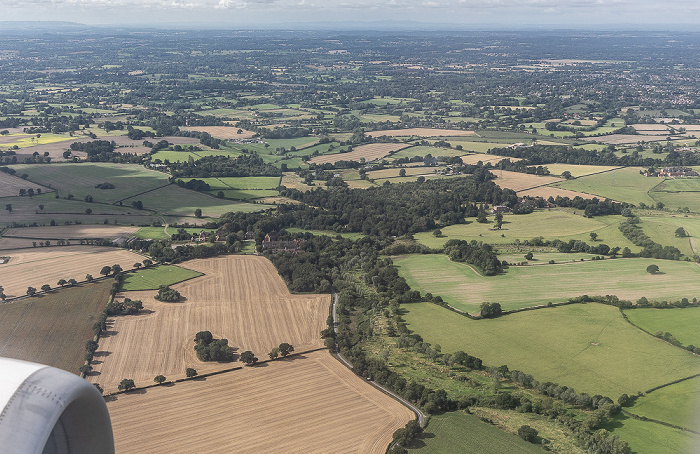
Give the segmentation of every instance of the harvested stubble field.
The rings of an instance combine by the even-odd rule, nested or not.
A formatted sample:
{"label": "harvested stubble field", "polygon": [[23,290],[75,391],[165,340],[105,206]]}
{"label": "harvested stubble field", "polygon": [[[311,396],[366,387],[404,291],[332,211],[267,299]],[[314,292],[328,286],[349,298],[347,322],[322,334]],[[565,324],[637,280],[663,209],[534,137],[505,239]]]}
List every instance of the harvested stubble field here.
{"label": "harvested stubble field", "polygon": [[595,195],[563,189],[555,186],[542,186],[523,191],[518,191],[518,196],[542,197],[547,200],[550,196],[556,198],[557,196],[566,197],[573,199],[576,197],[580,197],[586,199],[592,199],[597,197]]}
{"label": "harvested stubble field", "polygon": [[428,138],[429,137],[447,137],[468,136],[475,135],[474,131],[470,131],[454,129],[442,129],[420,128],[412,128],[408,129],[384,130],[373,131],[365,133],[369,136],[379,137],[383,136],[392,137],[405,137],[415,136]]}
{"label": "harvested stubble field", "polygon": [[0,305],[0,356],[26,360],[48,365],[76,373],[84,362],[85,342],[93,337],[92,325],[107,304],[112,281],[106,280],[98,283],[69,288],[43,295]]}
{"label": "harvested stubble field", "polygon": [[533,188],[563,181],[561,178],[552,177],[550,176],[540,176],[503,170],[497,170],[495,169],[492,171],[497,178],[493,181],[501,187],[511,189],[517,192]]}
{"label": "harvested stubble field", "polygon": [[47,226],[28,228],[10,228],[3,235],[20,238],[51,239],[70,239],[93,238],[104,238],[111,239],[121,237],[130,236],[140,229],[139,227],[123,226],[116,226],[100,224],[94,225],[79,225]]}
{"label": "harvested stubble field", "polygon": [[386,143],[374,143],[355,147],[351,152],[345,153],[339,153],[328,155],[317,156],[307,161],[314,164],[334,163],[337,161],[360,161],[363,157],[367,163],[381,158],[392,152],[400,150],[409,146],[408,144]]}
{"label": "harvested stubble field", "polygon": [[253,137],[256,133],[253,131],[244,130],[239,134],[236,132],[240,129],[233,126],[197,126],[193,127],[182,127],[181,129],[185,131],[195,131],[204,132],[210,134],[212,137],[224,139],[247,139]]}
{"label": "harvested stubble field", "polygon": [[187,261],[180,266],[206,275],[172,286],[187,300],[177,303],[162,303],[154,299],[155,291],[125,292],[122,296],[142,300],[146,313],[141,315],[111,318],[113,325],[109,332],[115,332],[100,341],[99,351],[109,352],[104,363],[96,366],[90,381],[98,382],[107,390],[113,391],[124,377],[133,378],[137,385],[151,384],[154,376],[161,374],[173,378],[184,377],[185,367],[192,367],[203,373],[234,367],[239,363],[202,363],[195,355],[193,338],[200,330],[209,330],[218,338],[227,338],[230,345],[240,351],[251,350],[260,358],[265,358],[272,348],[283,342],[289,342],[299,351],[323,347],[319,334],[325,327],[329,304],[330,295],[291,295],[272,263],[263,257],[251,256],[227,256],[209,259]]}
{"label": "harvested stubble field", "polygon": [[[500,161],[504,159],[510,159],[511,162],[516,162],[521,160],[521,158],[506,157],[504,156],[485,154],[471,154],[460,157],[465,164],[476,164],[479,162],[485,163],[490,163],[494,165]],[[495,168],[492,172],[496,172]]]}
{"label": "harvested stubble field", "polygon": [[10,297],[22,296],[26,294],[27,286],[31,286],[39,289],[42,285],[47,284],[54,287],[60,279],[75,279],[82,282],[87,274],[91,274],[96,278],[101,277],[99,273],[102,267],[118,264],[124,269],[131,269],[134,263],[142,261],[143,257],[137,254],[121,249],[109,247],[85,246],[75,246],[58,246],[42,247],[14,250],[4,254],[11,256],[9,263],[0,266],[1,280],[0,284],[5,288],[5,294]]}
{"label": "harvested stubble field", "polygon": [[[144,394],[134,393],[122,394],[108,404],[118,453],[150,453],[155,452],[186,453],[196,451],[216,453],[233,452],[259,453],[281,452],[288,453],[333,452],[383,453],[391,440],[393,432],[413,418],[413,412],[367,384],[323,350],[284,360],[280,360],[215,376],[149,389]],[[134,415],[159,424],[133,424]],[[329,417],[329,409],[335,409],[333,417]]]}
{"label": "harvested stubble field", "polygon": [[53,192],[53,190],[48,188],[12,175],[10,175],[4,172],[0,172],[0,197],[9,197],[18,196],[21,188],[26,190],[31,189],[36,193],[38,188],[43,193]]}

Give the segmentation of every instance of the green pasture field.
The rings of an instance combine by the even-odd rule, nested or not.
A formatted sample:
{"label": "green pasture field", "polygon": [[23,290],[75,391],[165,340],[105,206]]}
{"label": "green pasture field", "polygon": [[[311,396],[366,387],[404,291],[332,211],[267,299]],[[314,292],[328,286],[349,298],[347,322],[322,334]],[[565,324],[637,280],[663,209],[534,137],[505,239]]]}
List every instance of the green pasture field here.
{"label": "green pasture field", "polygon": [[391,155],[391,158],[397,159],[404,158],[412,158],[416,156],[420,156],[423,157],[429,154],[435,157],[442,156],[462,156],[467,153],[463,150],[459,150],[447,148],[443,148],[424,146],[413,146],[401,150]]}
{"label": "green pasture field", "polygon": [[153,268],[142,269],[132,273],[126,273],[122,289],[125,291],[150,290],[156,290],[162,285],[171,285],[196,277],[203,275],[203,274],[195,271],[170,265],[161,265]]}
{"label": "green pasture field", "polygon": [[400,120],[400,116],[396,115],[378,114],[366,114],[360,116],[360,121],[365,122],[387,122],[385,121],[393,122],[397,122]]}
{"label": "green pasture field", "polygon": [[[67,221],[72,222],[79,221],[85,224],[103,224],[106,218],[111,225],[116,220],[119,225],[137,224],[149,224],[155,220],[151,213],[137,210],[127,204],[123,206],[95,203],[87,203],[82,200],[55,199],[53,192],[32,197],[13,197],[3,198],[3,204],[11,204],[13,209],[11,213],[3,209],[0,213],[0,225],[15,223],[30,223],[35,222],[40,225],[49,225],[51,220],[55,220],[57,224],[62,225]],[[92,214],[88,215],[85,212],[88,208],[92,210]],[[43,210],[39,209],[40,204],[45,206]]]}
{"label": "green pasture field", "polygon": [[[676,247],[686,256],[691,257],[694,255],[691,246],[691,241],[695,241],[696,249],[699,245],[696,240],[700,237],[700,218],[694,217],[683,217],[683,215],[668,215],[664,216],[644,216],[640,217],[641,221],[639,225],[648,236],[654,241],[665,246],[672,246]],[[675,237],[675,231],[680,227],[684,227],[691,237]]]}
{"label": "green pasture field", "polygon": [[253,189],[225,189],[221,190],[214,190],[207,192],[213,196],[217,196],[219,191],[223,192],[225,198],[229,199],[240,200],[245,200],[261,198],[266,197],[273,197],[279,195],[279,191],[266,189],[267,190]]}
{"label": "green pasture field", "polygon": [[[311,156],[318,151],[318,155],[322,155],[336,153],[339,148],[341,148],[339,142],[330,142],[328,143],[315,145],[305,148],[294,151],[289,151],[285,153],[284,157],[290,157]],[[332,145],[333,149],[329,150]]]}
{"label": "green pasture field", "polygon": [[204,217],[218,217],[225,213],[234,211],[249,212],[261,211],[271,207],[271,205],[241,203],[220,199],[198,192],[182,188],[176,185],[170,185],[123,201],[124,205],[130,205],[132,201],[141,200],[145,210],[154,210],[165,215],[194,216],[194,211],[198,208],[202,210]]}
{"label": "green pasture field", "polygon": [[408,103],[412,102],[417,101],[417,99],[411,98],[385,97],[378,98],[376,97],[369,100],[361,101],[362,104],[373,104],[378,106],[393,105],[404,103]]}
{"label": "green pasture field", "polygon": [[415,167],[391,168],[367,172],[369,178],[373,179],[394,178],[399,177],[399,174],[402,169],[405,171],[405,176],[434,175],[440,170],[444,170],[446,167],[438,166],[429,167],[427,166],[419,166]]}
{"label": "green pasture field", "polygon": [[283,229],[290,233],[304,233],[308,232],[314,235],[319,235],[335,237],[340,234],[344,238],[355,240],[360,239],[365,237],[365,235],[361,233],[352,232],[348,233],[337,233],[332,231],[322,230],[304,229],[293,227]]}
{"label": "green pasture field", "polygon": [[561,175],[565,171],[569,171],[573,177],[578,177],[608,171],[615,168],[610,166],[582,165],[560,164],[547,164],[546,166],[552,175]]}
{"label": "green pasture field", "polygon": [[[50,187],[58,192],[60,197],[66,197],[70,194],[74,195],[76,199],[81,200],[87,195],[92,195],[94,202],[112,203],[168,184],[168,174],[146,169],[139,165],[129,164],[95,163],[68,163],[64,164],[33,165],[29,164],[11,166],[20,174],[28,174],[28,180]],[[94,186],[105,182],[113,184],[115,189],[99,189]]]}
{"label": "green pasture field", "polygon": [[[507,143],[499,142],[499,143],[480,141],[471,141],[465,138],[467,140],[460,140],[456,138],[449,141],[452,146],[462,145],[463,149],[461,154],[467,154],[468,152],[483,153],[488,153],[491,149],[498,148],[504,148],[510,146],[514,142]],[[432,154],[436,157],[438,155]]]}
{"label": "green pasture field", "polygon": [[419,448],[408,450],[412,453],[439,453],[472,452],[483,454],[521,453],[540,453],[544,452],[540,447],[523,440],[515,434],[511,434],[482,421],[475,416],[460,412],[450,412],[439,415],[431,416],[428,424],[424,431],[424,436],[418,442]]}
{"label": "green pasture field", "polygon": [[630,203],[638,205],[642,203],[649,205],[655,205],[655,200],[647,193],[653,188],[660,183],[660,179],[652,177],[646,177],[638,173],[640,168],[629,167],[599,174],[581,177],[576,179],[555,184],[554,186],[575,191],[591,194],[604,198],[609,198],[617,201]]}
{"label": "green pasture field", "polygon": [[669,208],[674,209],[687,207],[694,212],[700,212],[700,178],[689,178],[685,179],[667,179],[653,189],[650,195],[655,201],[664,203]]}
{"label": "green pasture field", "polygon": [[[92,326],[107,304],[112,281],[109,280],[62,289],[38,296],[0,305],[0,355],[8,357],[50,365],[76,374],[84,362],[85,342],[93,338]],[[65,276],[80,279],[84,276]]]}
{"label": "green pasture field", "polygon": [[[591,245],[603,243],[613,247],[628,247],[634,252],[638,252],[641,248],[633,244],[621,234],[617,226],[627,218],[620,216],[599,216],[592,218],[585,218],[580,210],[560,209],[539,210],[527,215],[504,215],[504,223],[501,230],[494,230],[493,217],[489,215],[489,222],[484,224],[476,222],[475,218],[468,218],[465,224],[457,224],[440,228],[444,237],[435,237],[432,232],[421,232],[415,234],[416,241],[433,248],[441,248],[449,239],[472,240],[482,241],[492,244],[511,244],[517,239],[522,241],[541,236],[548,240],[559,239],[566,242],[571,239],[584,241]],[[596,232],[599,240],[595,243],[590,241],[590,232]]]}
{"label": "green pasture field", "polygon": [[511,370],[516,369],[533,375],[537,380],[554,382],[574,388],[578,393],[601,394],[615,399],[623,393],[632,394],[685,377],[700,373],[700,359],[688,352],[659,341],[635,328],[625,321],[617,308],[594,303],[569,305],[522,312],[493,319],[473,320],[431,303],[415,303],[402,306],[407,311],[404,316],[409,328],[433,345],[440,344],[443,352],[465,351],[482,359],[487,366],[507,365]]}
{"label": "green pasture field", "polygon": [[[700,346],[700,330],[697,329],[700,324],[700,308],[692,307],[690,308],[660,309],[647,308],[626,310],[625,313],[630,321],[641,328],[653,334],[660,332],[664,333],[669,332],[684,345],[691,345]],[[687,292],[689,293],[686,297],[690,300],[695,297],[700,297],[697,292]],[[671,298],[659,298],[659,300],[668,300]]]}
{"label": "green pasture field", "polygon": [[160,150],[151,157],[154,162],[157,159],[163,162],[188,162],[191,157],[195,162],[205,156],[236,156],[241,153],[224,150],[205,152],[200,151],[196,152],[178,151],[168,150]]}
{"label": "green pasture field", "polygon": [[[466,264],[452,261],[444,254],[412,254],[398,257],[393,261],[399,268],[399,272],[413,289],[438,295],[455,308],[472,313],[478,313],[480,304],[485,301],[500,303],[504,310],[564,302],[570,298],[585,295],[616,295],[620,298],[635,301],[643,296],[649,299],[678,299],[700,295],[700,267],[690,262],[671,261],[648,259],[612,259],[533,266],[510,266],[505,273],[494,276],[481,276]],[[646,266],[656,263],[664,274],[652,275],[646,272]]]}
{"label": "green pasture field", "polygon": [[[418,175],[413,176],[399,177],[395,177],[376,179],[374,182],[375,185],[381,185],[386,182],[393,183],[399,183],[412,182],[417,181]],[[424,176],[426,180],[430,179],[447,178],[459,177],[461,175],[447,176],[435,174],[428,174]]]}
{"label": "green pasture field", "polygon": [[246,189],[250,190],[269,189],[274,189],[279,186],[281,177],[274,176],[270,177],[264,176],[253,176],[249,177],[225,177],[217,178],[220,182],[232,189]]}
{"label": "green pasture field", "polygon": [[677,426],[695,430],[700,426],[700,377],[691,379],[656,390],[642,397],[638,398],[632,407],[628,409],[631,413],[669,423]]}
{"label": "green pasture field", "polygon": [[604,427],[629,443],[633,453],[642,454],[665,454],[696,453],[700,448],[700,435],[651,422],[637,420],[619,413]]}
{"label": "green pasture field", "polygon": [[[165,240],[170,240],[170,235],[164,232],[164,227],[143,227],[136,231],[133,235],[138,238],[144,239]],[[175,229],[170,229],[174,232]]]}
{"label": "green pasture field", "polygon": [[595,254],[577,253],[542,252],[533,251],[533,259],[529,261],[523,256],[533,249],[531,248],[527,248],[517,253],[509,251],[506,253],[498,253],[498,259],[502,261],[504,260],[510,263],[528,262],[530,266],[549,264],[549,261],[553,260],[557,263],[567,263],[585,261],[597,256]]}

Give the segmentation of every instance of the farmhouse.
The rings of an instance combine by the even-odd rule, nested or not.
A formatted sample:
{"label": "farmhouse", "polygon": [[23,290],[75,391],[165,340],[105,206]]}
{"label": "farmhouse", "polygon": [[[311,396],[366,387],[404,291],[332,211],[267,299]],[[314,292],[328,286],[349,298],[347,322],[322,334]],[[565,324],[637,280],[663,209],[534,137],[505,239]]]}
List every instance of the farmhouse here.
{"label": "farmhouse", "polygon": [[675,178],[680,177],[695,177],[700,176],[698,173],[691,168],[687,167],[666,167],[655,171],[654,169],[650,169],[644,172],[644,175],[648,177],[671,177]]}
{"label": "farmhouse", "polygon": [[271,250],[275,252],[280,251],[299,251],[306,241],[302,239],[284,240],[279,240],[279,232],[269,232],[265,237],[262,243],[262,250]]}
{"label": "farmhouse", "polygon": [[500,213],[508,213],[512,212],[512,209],[506,206],[500,205],[495,205],[491,210],[491,211],[493,214]]}

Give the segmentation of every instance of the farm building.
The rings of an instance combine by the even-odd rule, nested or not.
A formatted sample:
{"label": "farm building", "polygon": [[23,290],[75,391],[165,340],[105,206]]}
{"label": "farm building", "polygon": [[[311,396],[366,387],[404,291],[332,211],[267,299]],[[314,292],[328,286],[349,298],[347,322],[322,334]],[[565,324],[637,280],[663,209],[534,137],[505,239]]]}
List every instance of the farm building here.
{"label": "farm building", "polygon": [[500,205],[495,205],[491,210],[491,211],[493,214],[500,213],[508,213],[512,212],[512,209],[506,206]]}

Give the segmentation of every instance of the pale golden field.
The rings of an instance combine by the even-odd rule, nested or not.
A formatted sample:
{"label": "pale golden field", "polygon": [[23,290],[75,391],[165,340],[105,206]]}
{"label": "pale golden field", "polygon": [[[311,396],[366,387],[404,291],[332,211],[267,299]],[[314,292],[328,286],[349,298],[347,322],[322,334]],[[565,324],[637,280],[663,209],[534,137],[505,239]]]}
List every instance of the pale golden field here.
{"label": "pale golden field", "polygon": [[655,141],[665,141],[668,136],[666,135],[645,135],[641,134],[637,135],[615,134],[610,135],[586,138],[586,140],[596,141],[601,143],[618,145],[621,144],[635,144],[640,141],[652,142]]}
{"label": "pale golden field", "polygon": [[595,195],[563,189],[551,186],[542,186],[533,189],[522,191],[518,191],[516,195],[520,196],[541,197],[545,199],[549,198],[551,195],[554,199],[558,196],[564,197],[568,197],[572,199],[579,196],[585,199],[591,199],[596,197]]}
{"label": "pale golden field", "polygon": [[561,175],[565,171],[569,171],[573,177],[578,177],[608,171],[619,168],[620,167],[608,166],[586,165],[558,164],[547,164],[546,166],[552,175]]}
{"label": "pale golden field", "polygon": [[53,190],[43,186],[23,179],[16,176],[10,175],[4,172],[0,172],[0,197],[8,197],[19,196],[19,190],[23,189],[27,190],[31,188],[36,193],[38,188],[43,193],[53,192]]}
{"label": "pale golden field", "polygon": [[196,380],[148,389],[144,392],[119,394],[116,399],[107,403],[112,422],[117,453],[152,453],[156,452],[179,453],[201,452],[216,453],[343,453],[382,454],[390,442],[394,431],[413,419],[413,413],[405,407],[372,387],[343,366],[326,351],[316,351],[292,359],[274,361],[263,365]]}
{"label": "pale golden field", "polygon": [[103,225],[98,224],[96,225],[77,225],[47,226],[28,228],[10,228],[3,234],[6,236],[25,238],[58,239],[104,238],[111,239],[121,237],[127,237],[138,231],[140,227]]}
{"label": "pale golden field", "polygon": [[[0,237],[0,250],[2,250],[28,248],[32,248],[32,240],[24,238],[12,238]],[[7,255],[10,253],[6,252],[0,255]]]}
{"label": "pale golden field", "polygon": [[516,172],[495,169],[491,171],[497,178],[493,181],[501,187],[511,189],[517,192],[557,182],[563,181],[563,179],[549,176],[540,176],[527,174]]}
{"label": "pale golden field", "polygon": [[369,136],[373,136],[377,137],[384,136],[390,137],[403,136],[436,137],[446,137],[469,136],[474,135],[474,131],[469,131],[454,129],[442,129],[420,128],[409,128],[411,129],[382,130],[365,133]]}
{"label": "pale golden field", "polygon": [[104,362],[95,365],[89,381],[100,383],[107,392],[116,390],[118,383],[124,378],[132,378],[138,386],[151,384],[155,375],[162,374],[170,378],[184,378],[187,366],[204,373],[235,367],[240,363],[207,363],[199,361],[195,353],[193,340],[196,333],[203,330],[210,330],[215,338],[227,338],[231,346],[241,351],[250,350],[263,360],[271,349],[283,342],[291,343],[297,352],[323,347],[319,332],[325,328],[330,304],[330,295],[291,295],[270,261],[263,257],[239,255],[189,261],[178,265],[206,274],[173,286],[186,300],[178,303],[161,303],[154,299],[155,291],[125,292],[121,296],[142,300],[145,311],[141,315],[110,318],[111,325],[106,336],[101,339],[96,357]]}
{"label": "pale golden field", "polygon": [[508,157],[504,156],[495,155],[487,154],[471,154],[460,157],[464,164],[476,164],[480,161],[484,164],[489,163],[489,162],[493,165],[504,159],[510,159],[511,162],[516,162],[521,160],[521,158]]}
{"label": "pale golden field", "polygon": [[195,126],[193,127],[181,127],[182,130],[187,131],[196,131],[205,132],[216,138],[227,139],[247,139],[252,137],[256,134],[254,131],[242,130],[241,135],[236,132],[240,129],[233,126]]}
{"label": "pale golden field", "polygon": [[[656,131],[657,134],[666,132],[669,130],[668,125],[662,124],[633,124],[632,127],[641,134],[647,134],[646,130],[647,131]],[[674,125],[674,127],[679,127],[682,125]]]}
{"label": "pale golden field", "polygon": [[362,145],[354,148],[351,152],[317,156],[307,161],[314,164],[334,163],[337,161],[360,161],[363,157],[367,163],[382,158],[390,153],[410,146],[409,144],[391,143],[374,143],[372,144]]}
{"label": "pale golden field", "polygon": [[[443,166],[433,166],[431,167],[425,166],[419,167],[407,167],[402,169],[405,170],[405,176],[433,175],[446,168]],[[390,168],[388,169],[384,169],[368,172],[367,174],[370,179],[377,179],[399,177],[399,175],[401,168]]]}
{"label": "pale golden field", "polygon": [[280,185],[292,189],[296,189],[300,191],[307,191],[311,189],[311,187],[305,184],[300,176],[293,172],[285,172],[282,177]]}
{"label": "pale golden field", "polygon": [[73,278],[79,281],[85,280],[86,274],[92,274],[95,278],[102,277],[99,273],[102,267],[118,264],[124,269],[131,269],[136,262],[142,262],[143,256],[121,249],[110,247],[82,246],[58,246],[42,247],[5,251],[2,255],[11,257],[9,262],[0,266],[0,284],[5,288],[4,293],[9,297],[22,296],[26,294],[27,287],[31,286],[38,289],[45,284],[55,287],[59,279],[69,279]]}

